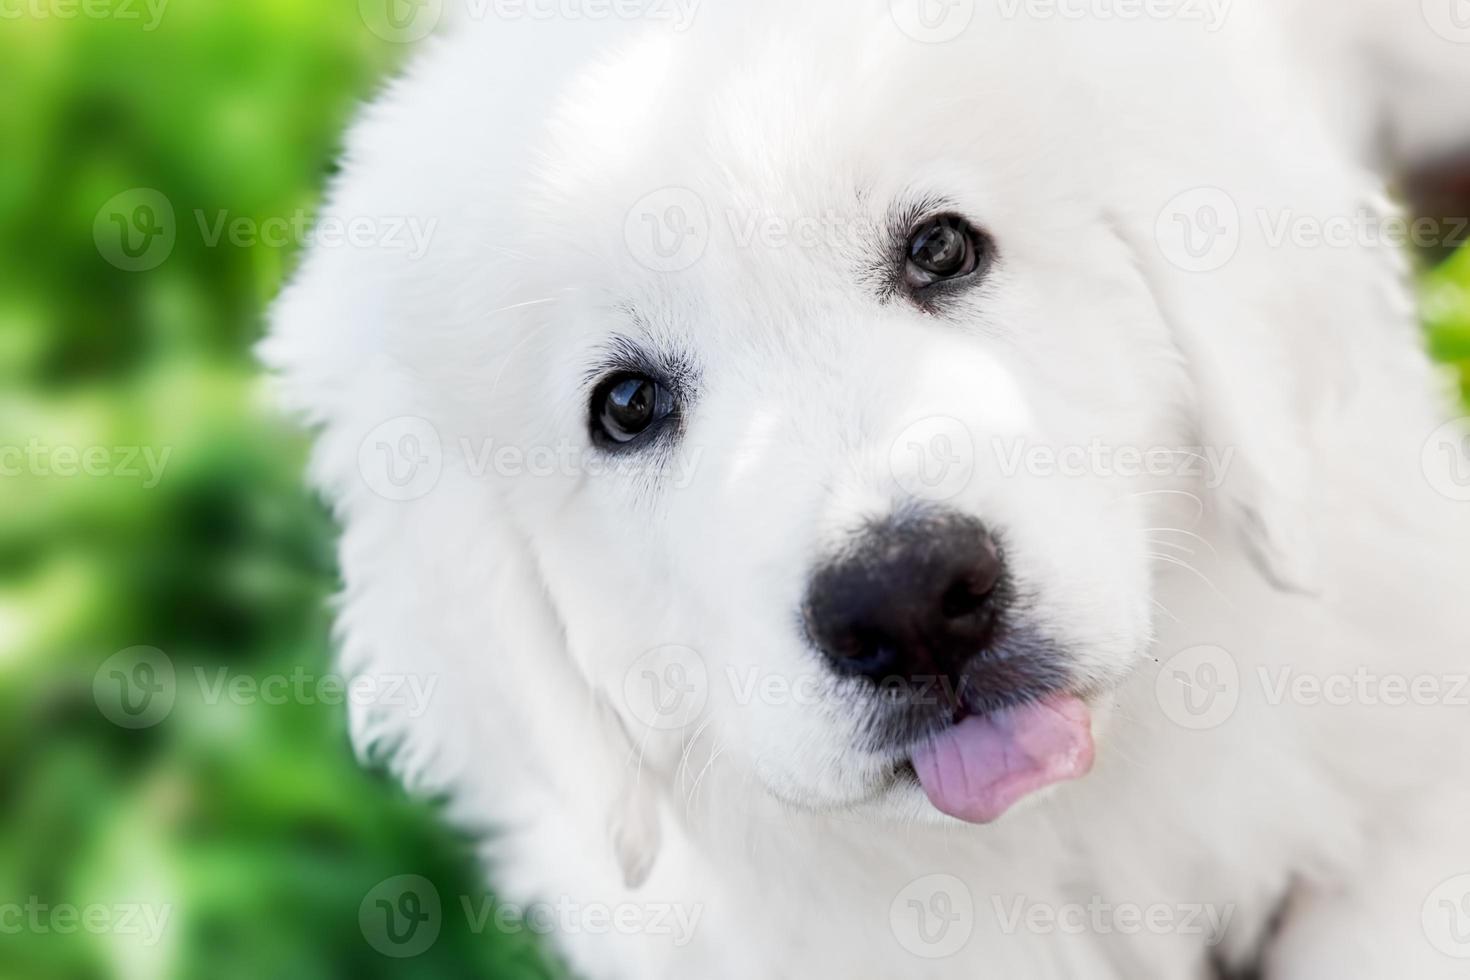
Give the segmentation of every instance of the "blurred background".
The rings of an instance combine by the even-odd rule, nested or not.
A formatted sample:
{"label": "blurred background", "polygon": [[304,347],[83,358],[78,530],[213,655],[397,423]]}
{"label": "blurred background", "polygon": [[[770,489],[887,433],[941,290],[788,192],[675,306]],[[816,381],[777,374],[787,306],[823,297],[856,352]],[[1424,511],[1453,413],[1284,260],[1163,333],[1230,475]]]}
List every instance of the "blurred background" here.
{"label": "blurred background", "polygon": [[[358,767],[348,744],[340,689],[333,695],[327,608],[336,583],[329,515],[301,486],[302,438],[271,417],[250,352],[267,305],[291,269],[349,117],[403,59],[406,49],[364,13],[374,0],[0,0],[0,466],[0,978],[549,977],[560,975],[528,930],[487,927],[460,904],[486,900],[466,843],[436,825],[432,803],[407,800],[386,778]],[[1420,256],[1428,344],[1470,384],[1470,251]],[[406,945],[373,933],[362,913],[400,875],[421,875],[444,904],[431,941]]]}
{"label": "blurred background", "polygon": [[[365,28],[356,0],[174,0],[160,9],[160,0],[0,1],[0,675],[0,978],[512,977],[554,976],[528,932],[482,927],[460,910],[460,896],[486,897],[463,843],[435,825],[430,804],[409,802],[388,780],[359,768],[348,746],[341,693],[331,686],[327,607],[336,585],[330,518],[301,485],[302,440],[270,417],[249,348],[261,333],[263,311],[290,269],[349,117],[404,57],[405,48]],[[444,903],[437,938],[413,957],[361,926],[359,912],[381,883],[407,873],[427,877]],[[251,231],[214,236],[222,217]],[[220,682],[259,682],[222,697]]]}

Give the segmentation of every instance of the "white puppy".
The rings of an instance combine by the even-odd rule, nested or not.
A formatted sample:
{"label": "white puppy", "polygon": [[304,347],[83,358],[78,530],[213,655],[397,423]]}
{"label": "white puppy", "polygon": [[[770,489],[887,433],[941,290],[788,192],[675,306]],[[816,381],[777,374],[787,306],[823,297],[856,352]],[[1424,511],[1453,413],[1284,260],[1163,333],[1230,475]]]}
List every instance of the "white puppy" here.
{"label": "white puppy", "polygon": [[1352,2],[707,1],[589,6],[481,5],[428,47],[355,127],[325,218],[363,233],[317,244],[279,305],[263,354],[318,437],[312,473],[343,521],[340,636],[345,669],[373,680],[433,682],[428,704],[359,698],[351,721],[359,747],[489,837],[484,854],[502,896],[556,908],[559,949],[586,978],[1175,978],[1258,968],[1271,978],[1463,977],[1469,952],[1470,616],[1470,493],[1453,402],[1422,352],[1386,171],[1470,135],[1470,23],[1453,5]]}

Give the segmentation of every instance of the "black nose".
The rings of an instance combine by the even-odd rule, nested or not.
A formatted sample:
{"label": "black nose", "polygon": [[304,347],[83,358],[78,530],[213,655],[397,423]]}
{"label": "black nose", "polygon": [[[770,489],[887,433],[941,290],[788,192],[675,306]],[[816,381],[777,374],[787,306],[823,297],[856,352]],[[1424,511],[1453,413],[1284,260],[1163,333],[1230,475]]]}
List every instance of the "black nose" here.
{"label": "black nose", "polygon": [[813,642],[840,671],[880,680],[930,681],[956,677],[964,664],[983,650],[990,641],[1003,591],[1004,565],[995,541],[980,522],[962,515],[947,513],[900,516],[866,526],[847,550],[818,569],[810,583],[803,611],[807,630]]}

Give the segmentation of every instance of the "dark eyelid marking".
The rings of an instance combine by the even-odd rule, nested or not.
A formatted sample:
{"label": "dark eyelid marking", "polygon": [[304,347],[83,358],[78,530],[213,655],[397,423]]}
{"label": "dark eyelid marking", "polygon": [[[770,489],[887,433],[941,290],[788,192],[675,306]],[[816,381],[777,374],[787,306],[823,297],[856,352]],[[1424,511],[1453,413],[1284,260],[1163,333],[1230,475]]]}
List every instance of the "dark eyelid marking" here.
{"label": "dark eyelid marking", "polygon": [[904,267],[907,260],[907,242],[914,228],[931,216],[949,212],[958,212],[958,206],[954,201],[936,194],[923,194],[918,196],[899,201],[890,209],[872,266],[862,278],[875,286],[880,302],[885,304],[897,297],[908,297],[903,282]]}
{"label": "dark eyelid marking", "polygon": [[946,214],[965,217],[965,210],[954,200],[935,194],[924,194],[900,203],[890,210],[885,240],[872,267],[863,278],[875,285],[880,303],[886,304],[898,297],[933,315],[942,316],[944,312],[941,304],[946,298],[973,288],[996,258],[994,242],[980,222],[968,221],[987,245],[987,252],[977,273],[957,280],[943,280],[924,287],[922,292],[916,292],[905,284],[904,272],[908,257],[908,241],[913,232],[925,222]]}
{"label": "dark eyelid marking", "polygon": [[624,335],[615,335],[598,346],[595,357],[582,377],[586,396],[608,377],[617,374],[626,374],[646,376],[660,383],[681,400],[690,396],[697,379],[693,359],[681,352],[664,350]]}

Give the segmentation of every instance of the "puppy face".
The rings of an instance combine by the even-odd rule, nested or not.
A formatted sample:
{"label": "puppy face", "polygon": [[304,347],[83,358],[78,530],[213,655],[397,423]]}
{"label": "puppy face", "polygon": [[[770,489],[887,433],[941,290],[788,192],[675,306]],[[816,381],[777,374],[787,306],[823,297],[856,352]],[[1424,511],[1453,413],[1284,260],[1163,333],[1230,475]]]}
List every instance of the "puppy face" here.
{"label": "puppy face", "polygon": [[[1278,488],[1295,479],[1285,393],[1298,378],[1251,289],[1278,280],[1285,253],[1248,254],[1210,278],[1170,269],[1153,241],[1161,196],[1198,183],[1199,161],[1237,160],[1236,186],[1275,186],[1244,168],[1272,166],[1211,126],[1170,141],[1197,112],[1153,81],[1195,72],[1190,91],[1207,92],[1219,66],[1180,38],[1153,39],[1140,24],[1089,48],[1021,21],[991,20],[954,43],[927,45],[904,33],[884,5],[813,4],[750,17],[742,4],[709,9],[687,35],[655,30],[620,48],[588,29],[580,52],[539,23],[446,41],[355,129],[329,214],[414,217],[434,230],[422,258],[381,249],[316,249],[279,306],[264,356],[280,370],[290,398],[322,425],[315,474],[343,514],[347,668],[443,673],[446,704],[432,718],[354,717],[359,745],[396,744],[404,765],[482,779],[484,744],[512,742],[577,792],[628,767],[665,776],[688,797],[711,770],[800,808],[987,821],[1049,784],[1085,773],[1092,754],[1091,715],[1144,656],[1152,639],[1155,571],[1178,564],[1199,511],[1243,513],[1267,564],[1292,556],[1276,546]],[[430,493],[385,495],[361,478],[385,418],[427,423],[443,457]],[[1121,117],[1120,105],[1151,118],[1155,144],[1097,122]],[[1114,78],[1113,105],[1093,107],[1095,77]],[[1201,461],[1200,442],[1252,450]],[[599,811],[622,790],[600,784],[586,809]],[[1252,378],[1248,402],[1227,397],[1238,377]]]}
{"label": "puppy face", "polygon": [[[1151,633],[1151,541],[1186,468],[1160,452],[1184,450],[1177,357],[1130,252],[1110,226],[1105,205],[1078,188],[1075,147],[1036,121],[1061,93],[1034,84],[1026,114],[971,95],[973,51],[948,56],[883,34],[851,44],[865,71],[839,85],[774,37],[751,37],[738,58],[657,38],[588,74],[563,98],[533,180],[482,273],[502,284],[496,311],[482,326],[500,338],[482,366],[461,366],[459,432],[504,444],[565,447],[577,464],[549,477],[500,480],[504,516],[522,531],[579,670],[615,707],[648,764],[673,766],[717,753],[780,799],[811,808],[868,806],[887,813],[927,813],[913,767],[941,810],[986,820],[1040,784],[1086,722],[1084,705],[1116,685],[1145,652]],[[979,733],[947,745],[963,770],[1032,738],[1063,738],[985,802],[937,792],[944,766],[922,747],[969,723],[1034,714],[1042,704],[1071,720]],[[994,72],[1027,70],[997,42]],[[918,102],[904,95],[917,81],[947,95]]]}

